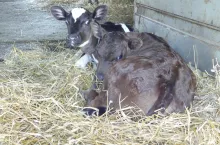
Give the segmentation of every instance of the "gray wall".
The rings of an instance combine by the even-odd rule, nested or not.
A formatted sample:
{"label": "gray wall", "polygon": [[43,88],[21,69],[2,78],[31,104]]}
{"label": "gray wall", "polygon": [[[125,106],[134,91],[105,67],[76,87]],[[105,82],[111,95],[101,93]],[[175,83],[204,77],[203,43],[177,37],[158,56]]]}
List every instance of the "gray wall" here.
{"label": "gray wall", "polygon": [[212,59],[218,58],[219,62],[220,60],[220,1],[218,0],[135,0],[135,12],[134,16],[135,22],[135,28],[141,32],[150,32],[162,37],[166,39],[169,43],[187,62],[196,63],[197,67],[202,70],[210,71],[212,67]]}

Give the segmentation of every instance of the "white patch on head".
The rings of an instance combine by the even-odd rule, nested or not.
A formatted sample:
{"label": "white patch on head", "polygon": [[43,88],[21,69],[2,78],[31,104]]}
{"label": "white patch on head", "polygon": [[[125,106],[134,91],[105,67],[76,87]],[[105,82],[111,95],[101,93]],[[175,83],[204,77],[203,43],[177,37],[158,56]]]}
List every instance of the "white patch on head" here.
{"label": "white patch on head", "polygon": [[91,56],[88,54],[86,54],[80,58],[75,64],[75,66],[80,68],[85,69],[87,64],[89,64],[87,63],[92,61],[92,60]]}
{"label": "white patch on head", "polygon": [[122,26],[122,27],[125,33],[126,32],[127,34],[127,32],[131,32],[130,31],[126,25],[122,23],[119,24]]}
{"label": "white patch on head", "polygon": [[72,8],[71,14],[72,12],[72,16],[75,21],[76,23],[76,21],[82,14],[86,12],[87,11],[83,8],[74,8],[73,10]]}

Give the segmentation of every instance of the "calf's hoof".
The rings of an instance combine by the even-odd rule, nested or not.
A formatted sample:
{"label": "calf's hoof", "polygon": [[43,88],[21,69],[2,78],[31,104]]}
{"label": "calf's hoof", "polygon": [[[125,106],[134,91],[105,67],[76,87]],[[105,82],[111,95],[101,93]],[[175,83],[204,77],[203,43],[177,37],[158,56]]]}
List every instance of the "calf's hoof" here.
{"label": "calf's hoof", "polygon": [[84,108],[83,111],[85,114],[85,115],[90,116],[94,115],[93,114],[97,116],[99,116],[103,115],[106,111],[106,107],[99,107],[96,109],[88,108]]}

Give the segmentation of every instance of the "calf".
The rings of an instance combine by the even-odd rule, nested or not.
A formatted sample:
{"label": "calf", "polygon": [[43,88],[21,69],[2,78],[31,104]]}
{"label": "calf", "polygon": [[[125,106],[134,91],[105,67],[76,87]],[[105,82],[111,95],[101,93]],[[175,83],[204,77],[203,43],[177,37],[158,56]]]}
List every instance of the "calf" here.
{"label": "calf", "polygon": [[[160,112],[165,114],[175,112],[183,112],[185,108],[189,107],[193,100],[196,87],[196,80],[194,74],[180,56],[170,48],[170,46],[161,38],[149,33],[128,33],[124,34],[119,32],[112,32],[110,33],[103,34],[102,40],[97,47],[97,54],[99,62],[97,72],[99,79],[103,79],[103,90],[99,93],[94,90],[90,90],[85,96],[86,102],[86,107],[94,107],[99,109],[101,113],[99,115],[105,112],[108,102],[112,103],[108,106],[114,109],[119,109],[120,107],[131,106],[137,106],[143,111],[145,115],[153,115],[160,108]],[[95,111],[93,109],[85,108],[84,111],[90,115]],[[105,90],[107,90],[107,95]]]}
{"label": "calf", "polygon": [[100,27],[100,31],[107,31],[109,32],[114,31],[131,32],[129,31],[133,29],[132,28],[124,24],[115,24],[111,22],[107,22],[101,25],[97,22],[99,22],[105,18],[107,14],[107,6],[103,5],[99,5],[92,13],[86,9],[84,8],[73,8],[70,12],[66,12],[63,8],[59,6],[55,6],[51,7],[51,12],[54,17],[58,20],[60,20],[65,21],[68,31],[68,35],[66,39],[66,43],[67,47],[72,48],[80,47],[83,52],[87,54],[75,64],[78,66],[84,68],[88,62],[89,61],[93,59],[95,57],[91,57],[92,53],[94,52],[95,48],[99,41],[101,36],[98,35],[101,33],[93,33],[91,25],[92,21],[93,22],[97,23],[97,27]]}

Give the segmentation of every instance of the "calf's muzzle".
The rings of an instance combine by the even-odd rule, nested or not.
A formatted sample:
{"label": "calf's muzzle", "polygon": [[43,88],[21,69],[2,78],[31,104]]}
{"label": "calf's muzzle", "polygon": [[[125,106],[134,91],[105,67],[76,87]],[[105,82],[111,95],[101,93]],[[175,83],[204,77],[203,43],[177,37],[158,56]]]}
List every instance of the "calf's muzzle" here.
{"label": "calf's muzzle", "polygon": [[68,35],[66,39],[66,43],[67,47],[72,48],[70,47],[75,47],[79,46],[82,42],[82,39],[80,35],[78,34],[71,34],[69,35]]}

